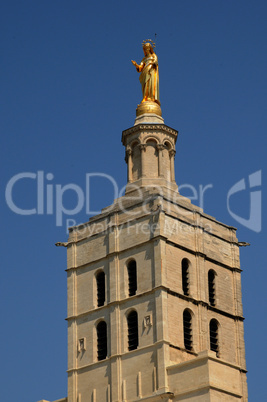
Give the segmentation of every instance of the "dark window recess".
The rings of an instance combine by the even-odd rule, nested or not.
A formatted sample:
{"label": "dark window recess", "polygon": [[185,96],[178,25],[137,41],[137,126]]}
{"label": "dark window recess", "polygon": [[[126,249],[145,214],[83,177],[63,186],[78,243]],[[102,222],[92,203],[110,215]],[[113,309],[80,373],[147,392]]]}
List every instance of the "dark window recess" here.
{"label": "dark window recess", "polygon": [[190,312],[187,310],[185,310],[183,314],[183,319],[184,337],[184,345],[187,350],[192,350],[192,343],[193,345],[192,336],[192,318]]}
{"label": "dark window recess", "polygon": [[215,272],[212,270],[211,269],[208,273],[208,278],[209,296],[209,301],[210,305],[215,306]]}
{"label": "dark window recess", "polygon": [[99,273],[98,274],[96,278],[97,286],[97,306],[99,307],[104,305],[105,301],[105,275],[103,271]]}
{"label": "dark window recess", "polygon": [[218,356],[219,351],[218,338],[218,322],[214,319],[213,318],[210,322],[210,350],[214,351]]}
{"label": "dark window recess", "polygon": [[107,326],[105,321],[101,321],[97,326],[97,357],[99,361],[102,360],[104,360],[107,356]]}
{"label": "dark window recess", "polygon": [[132,296],[136,294],[137,288],[137,280],[136,265],[136,261],[133,260],[129,262],[128,267],[128,282],[129,292],[129,296]]}
{"label": "dark window recess", "polygon": [[128,349],[131,350],[137,349],[138,345],[138,316],[136,311],[134,311],[129,314],[127,319],[128,327]]}
{"label": "dark window recess", "polygon": [[183,259],[182,262],[182,286],[184,295],[189,295],[189,262],[187,259]]}

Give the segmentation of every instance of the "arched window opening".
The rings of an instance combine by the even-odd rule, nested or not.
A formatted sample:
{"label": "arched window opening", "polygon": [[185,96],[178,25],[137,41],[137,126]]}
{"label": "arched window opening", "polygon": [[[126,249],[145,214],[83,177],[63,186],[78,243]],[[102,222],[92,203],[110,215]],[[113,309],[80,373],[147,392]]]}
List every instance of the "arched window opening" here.
{"label": "arched window opening", "polygon": [[171,144],[167,141],[164,142],[165,147],[169,150],[171,149]]}
{"label": "arched window opening", "polygon": [[136,311],[132,311],[128,316],[127,318],[128,330],[128,349],[129,351],[137,349],[138,345],[138,315]]}
{"label": "arched window opening", "polygon": [[215,272],[213,270],[209,270],[208,275],[208,279],[209,297],[209,302],[211,306],[215,306]]}
{"label": "arched window opening", "polygon": [[106,359],[107,355],[107,326],[105,321],[101,321],[97,326],[97,355],[98,361]]}
{"label": "arched window opening", "polygon": [[149,138],[146,140],[146,144],[153,146],[156,146],[157,145],[157,141],[153,138]]}
{"label": "arched window opening", "polygon": [[216,319],[212,319],[210,322],[209,328],[210,336],[210,350],[215,351],[218,357],[219,352],[218,333],[218,323]]}
{"label": "arched window opening", "polygon": [[189,295],[189,260],[185,259],[183,259],[182,262],[182,286],[184,295],[190,296]]}
{"label": "arched window opening", "polygon": [[128,263],[128,286],[129,296],[132,296],[136,294],[137,288],[137,277],[136,266],[136,262],[137,261],[133,260]]}
{"label": "arched window opening", "polygon": [[183,314],[183,319],[184,337],[184,345],[187,350],[192,350],[193,341],[192,338],[192,320],[191,313],[187,310],[185,310]]}
{"label": "arched window opening", "polygon": [[132,143],[131,146],[132,150],[137,146],[140,144],[138,143],[140,142],[136,141]]}
{"label": "arched window opening", "polygon": [[105,301],[105,273],[102,271],[98,273],[96,277],[97,289],[97,306],[99,307],[104,305]]}

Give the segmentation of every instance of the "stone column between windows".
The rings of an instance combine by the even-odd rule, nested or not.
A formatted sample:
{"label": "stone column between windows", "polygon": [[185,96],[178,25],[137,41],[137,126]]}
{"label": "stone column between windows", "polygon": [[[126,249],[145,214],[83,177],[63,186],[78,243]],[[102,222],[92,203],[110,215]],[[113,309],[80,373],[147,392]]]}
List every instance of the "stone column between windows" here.
{"label": "stone column between windows", "polygon": [[109,226],[109,231],[107,235],[106,239],[108,246],[108,251],[109,255],[108,260],[108,278],[109,284],[108,286],[109,292],[106,299],[108,303],[113,302],[119,300],[120,289],[119,266],[118,258],[119,248],[119,243],[118,220],[118,214],[117,213],[110,215]]}
{"label": "stone column between windows", "polygon": [[128,182],[132,182],[132,172],[133,168],[132,155],[132,150],[130,149],[128,149],[126,155],[127,159],[128,171]]}
{"label": "stone column between windows", "polygon": [[139,147],[141,155],[141,177],[145,177],[146,176],[145,173],[144,165],[145,155],[144,155],[146,148],[146,144],[140,144]]}
{"label": "stone column between windows", "polygon": [[160,144],[157,145],[158,155],[158,167],[159,177],[163,177],[164,176],[163,169],[163,165],[162,161],[163,155],[164,145]]}
{"label": "stone column between windows", "polygon": [[[193,214],[193,219],[195,227],[195,250],[196,254],[195,259],[195,286],[191,286],[193,293],[193,297],[199,300],[206,300],[206,289],[208,289],[207,277],[205,271],[205,266],[204,249],[203,240],[204,236],[202,226],[202,218],[198,212],[194,211]],[[199,342],[198,346],[199,350],[209,349],[209,336],[207,330],[207,308],[200,303],[198,306],[198,316],[196,322],[197,328],[197,332],[199,335]],[[196,340],[198,342],[195,338],[194,344]]]}
{"label": "stone column between windows", "polygon": [[121,344],[122,340],[121,338],[122,334],[122,330],[120,324],[121,317],[120,308],[117,304],[117,306],[113,305],[110,310],[110,330],[109,337],[110,335],[111,353],[110,360],[111,364],[110,368],[111,382],[112,385],[111,390],[111,400],[117,401],[121,401],[121,380],[122,382],[121,373]]}
{"label": "stone column between windows", "polygon": [[[166,279],[166,244],[165,240],[159,239],[157,239],[154,244],[154,285],[155,287],[162,286],[167,286]],[[159,230],[163,231],[164,229],[165,218],[165,214],[161,212],[159,214],[158,222]]]}
{"label": "stone column between windows", "polygon": [[170,164],[171,178],[171,182],[175,182],[175,172],[174,159],[176,151],[173,149],[169,151],[170,159]]}
{"label": "stone column between windows", "polygon": [[168,366],[169,360],[168,330],[167,325],[164,324],[168,317],[168,296],[166,291],[162,289],[158,289],[155,293],[155,310],[156,322],[155,321],[156,329],[156,339],[158,343],[157,350],[157,385],[158,391],[164,392],[168,392],[168,380],[167,376],[166,367]]}
{"label": "stone column between windows", "polygon": [[109,294],[109,298],[107,294],[107,301],[113,303],[109,309],[108,346],[108,354],[111,363],[110,370],[111,381],[112,387],[108,390],[111,400],[117,401],[121,400],[121,356],[121,343],[120,308],[117,303],[120,298],[120,293],[119,248],[118,218],[118,214],[116,213],[110,216],[110,227],[114,230],[110,230],[108,235],[108,249],[109,255],[108,260]]}

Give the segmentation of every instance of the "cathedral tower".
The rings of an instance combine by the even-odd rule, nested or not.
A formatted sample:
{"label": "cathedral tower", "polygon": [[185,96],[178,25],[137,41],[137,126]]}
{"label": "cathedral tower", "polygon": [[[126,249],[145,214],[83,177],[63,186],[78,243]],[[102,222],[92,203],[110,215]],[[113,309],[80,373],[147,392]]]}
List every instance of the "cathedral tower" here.
{"label": "cathedral tower", "polygon": [[150,46],[144,47],[145,56],[140,65],[134,62],[137,69],[142,74],[149,59],[154,70],[149,87],[145,77],[141,81],[143,92],[143,102],[138,106],[135,125],[122,133],[122,142],[125,147],[128,172],[128,182],[125,195],[84,224],[70,228],[69,240],[67,245],[68,309],[68,402],[193,401],[197,402],[218,401],[247,401],[246,371],[241,293],[241,273],[236,229],[219,222],[179,194],[174,175],[175,148],[178,132],[164,124],[157,92],[158,66]]}

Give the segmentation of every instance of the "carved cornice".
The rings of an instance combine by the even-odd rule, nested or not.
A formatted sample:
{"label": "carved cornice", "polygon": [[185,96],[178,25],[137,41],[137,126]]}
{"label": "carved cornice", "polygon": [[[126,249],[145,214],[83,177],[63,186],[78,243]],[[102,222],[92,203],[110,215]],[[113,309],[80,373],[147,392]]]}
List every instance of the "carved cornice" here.
{"label": "carved cornice", "polygon": [[156,133],[160,132],[164,134],[168,134],[173,136],[176,138],[178,135],[178,131],[171,128],[163,124],[140,124],[123,131],[122,134],[122,141],[124,144],[125,138],[129,135],[134,134],[140,132],[152,132]]}

